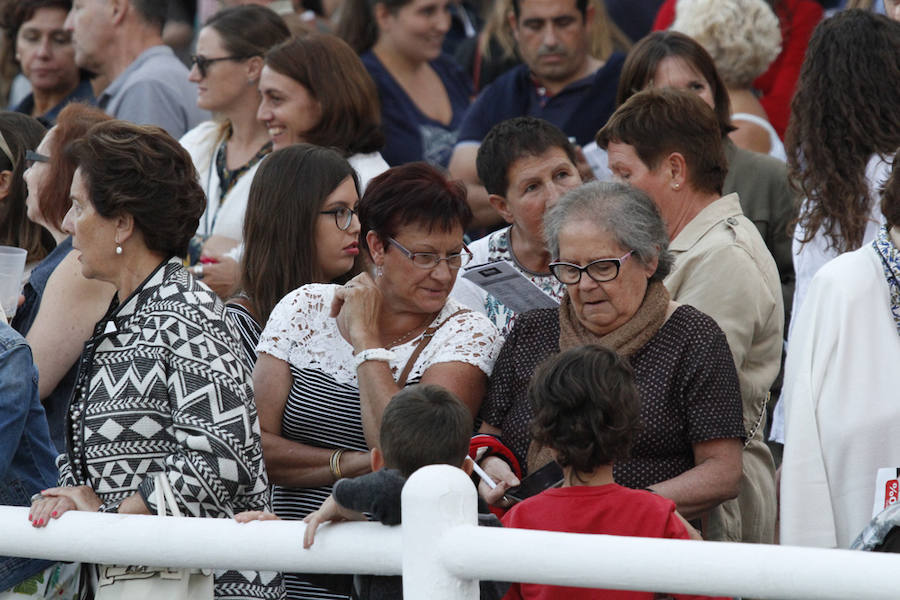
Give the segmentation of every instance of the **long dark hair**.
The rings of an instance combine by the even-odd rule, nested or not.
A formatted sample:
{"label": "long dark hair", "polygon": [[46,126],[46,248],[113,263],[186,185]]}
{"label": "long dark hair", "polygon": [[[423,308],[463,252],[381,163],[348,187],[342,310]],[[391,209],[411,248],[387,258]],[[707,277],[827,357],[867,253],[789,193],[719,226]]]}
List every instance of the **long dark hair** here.
{"label": "long dark hair", "polygon": [[324,275],[320,267],[315,236],[315,229],[320,210],[328,196],[348,177],[352,177],[358,190],[359,186],[355,171],[341,155],[333,150],[309,144],[295,144],[274,152],[261,163],[251,184],[243,227],[244,252],[241,268],[242,287],[249,299],[250,308],[259,323],[265,323],[278,301],[289,292],[305,284],[324,281]]}
{"label": "long dark hair", "polygon": [[866,166],[872,155],[893,156],[900,145],[900,99],[894,83],[900,80],[900,24],[885,17],[860,10],[846,10],[820,23],[813,32],[791,106],[791,116],[786,135],[789,172],[806,199],[797,222],[806,230],[802,242],[809,242],[821,228],[830,246],[842,252],[858,248],[862,243],[873,200],[866,177]]}
{"label": "long dark hair", "polygon": [[0,171],[7,170],[12,173],[9,191],[5,199],[0,202],[0,245],[16,246],[28,251],[27,262],[41,261],[55,246],[55,241],[49,231],[28,219],[25,201],[28,193],[23,174],[26,168],[24,158],[26,150],[35,150],[45,134],[45,128],[36,120],[23,114],[3,110],[0,114],[0,130],[12,154],[12,161],[4,152],[0,152]]}

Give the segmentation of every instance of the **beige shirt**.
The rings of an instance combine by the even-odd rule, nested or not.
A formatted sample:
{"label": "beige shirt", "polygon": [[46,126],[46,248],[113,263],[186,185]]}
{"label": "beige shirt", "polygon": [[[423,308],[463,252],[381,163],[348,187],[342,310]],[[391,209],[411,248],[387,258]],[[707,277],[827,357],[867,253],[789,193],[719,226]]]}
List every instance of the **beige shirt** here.
{"label": "beige shirt", "polygon": [[714,538],[752,542],[772,542],[774,535],[775,511],[774,464],[771,455],[762,438],[768,392],[780,369],[784,316],[780,280],[774,260],[753,223],[743,215],[737,193],[732,193],[708,205],[671,241],[670,247],[676,262],[665,282],[673,301],[691,305],[712,317],[726,335],[738,373],[743,401],[744,424],[749,440],[743,456],[744,476],[737,502],[724,503],[719,512],[723,521],[719,523],[710,515]]}

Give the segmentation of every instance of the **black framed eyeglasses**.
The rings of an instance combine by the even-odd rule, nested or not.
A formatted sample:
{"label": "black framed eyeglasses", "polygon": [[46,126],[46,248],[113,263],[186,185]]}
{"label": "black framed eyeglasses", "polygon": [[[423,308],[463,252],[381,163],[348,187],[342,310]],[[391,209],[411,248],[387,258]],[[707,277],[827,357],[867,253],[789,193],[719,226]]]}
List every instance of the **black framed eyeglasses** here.
{"label": "black framed eyeglasses", "polygon": [[346,231],[351,226],[353,215],[358,214],[356,210],[346,207],[338,207],[333,209],[322,211],[319,213],[325,215],[329,214],[334,216],[335,224],[339,230]]}
{"label": "black framed eyeglasses", "polygon": [[191,66],[196,65],[199,73],[202,77],[206,77],[210,65],[217,62],[229,60],[232,61],[239,61],[248,59],[260,55],[232,56],[228,56],[213,58],[209,58],[202,55],[191,55]]}
{"label": "black framed eyeglasses", "polygon": [[433,269],[442,261],[446,261],[449,268],[453,270],[457,270],[466,265],[472,260],[473,256],[470,250],[464,244],[462,252],[451,254],[444,257],[437,253],[431,252],[413,252],[409,250],[392,238],[388,238],[389,243],[396,247],[408,258],[412,261],[415,266],[424,269]]}
{"label": "black framed eyeglasses", "polygon": [[614,280],[618,275],[622,264],[633,254],[632,250],[619,258],[608,258],[595,260],[582,267],[578,265],[566,262],[552,262],[549,266],[551,272],[557,280],[566,285],[576,285],[580,282],[582,274],[586,272],[593,281],[600,283]]}
{"label": "black framed eyeglasses", "polygon": [[34,163],[39,162],[46,163],[50,161],[50,157],[46,156],[35,151],[28,150],[25,154],[25,162],[26,168],[30,168]]}

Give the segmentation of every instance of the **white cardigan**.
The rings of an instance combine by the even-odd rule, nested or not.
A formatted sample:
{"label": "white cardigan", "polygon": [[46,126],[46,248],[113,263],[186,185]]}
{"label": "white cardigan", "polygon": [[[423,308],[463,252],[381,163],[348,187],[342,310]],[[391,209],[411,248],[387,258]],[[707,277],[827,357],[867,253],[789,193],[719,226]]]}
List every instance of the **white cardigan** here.
{"label": "white cardigan", "polygon": [[207,197],[207,207],[200,219],[197,234],[205,236],[212,235],[219,235],[242,242],[243,223],[251,183],[261,160],[241,175],[237,182],[225,196],[222,203],[218,205],[220,182],[215,165],[215,156],[225,139],[221,132],[221,124],[215,121],[205,121],[185,134],[180,140],[181,145],[188,151],[198,172],[199,182]]}
{"label": "white cardigan", "polygon": [[795,316],[786,367],[782,398],[786,413],[785,444],[781,483],[781,544],[847,548],[871,519],[877,468],[900,466],[900,437],[897,426],[900,419],[896,365],[900,364],[900,336],[891,314],[890,294],[880,257],[870,243],[838,257],[821,268],[811,282],[804,304]]}

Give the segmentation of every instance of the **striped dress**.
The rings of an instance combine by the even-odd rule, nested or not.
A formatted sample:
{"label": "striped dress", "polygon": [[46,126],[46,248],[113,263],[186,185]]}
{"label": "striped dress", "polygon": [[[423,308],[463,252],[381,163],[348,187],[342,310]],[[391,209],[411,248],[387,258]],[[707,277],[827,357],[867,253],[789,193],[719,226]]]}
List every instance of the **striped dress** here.
{"label": "striped dress", "polygon": [[[336,320],[328,315],[336,285],[310,284],[288,294],[275,308],[262,334],[257,350],[289,363],[293,381],[283,414],[282,435],[287,439],[317,447],[368,451],[361,420],[359,390],[352,347],[339,333]],[[408,378],[408,384],[416,383],[431,364],[457,361],[477,366],[488,376],[502,343],[496,328],[483,314],[469,311],[448,318],[462,306],[449,299],[434,323],[444,323],[418,358]],[[318,508],[331,492],[331,485],[311,488],[290,488],[274,485],[273,506],[276,514],[285,519],[300,519]],[[284,574],[288,599],[345,598],[311,586],[296,575]],[[399,376],[421,337],[392,348],[397,357],[389,363],[395,377]]]}

